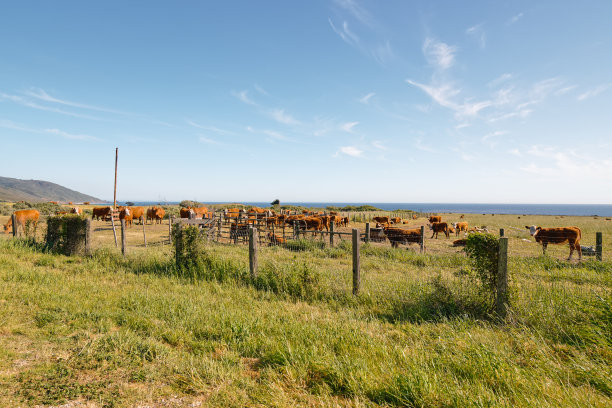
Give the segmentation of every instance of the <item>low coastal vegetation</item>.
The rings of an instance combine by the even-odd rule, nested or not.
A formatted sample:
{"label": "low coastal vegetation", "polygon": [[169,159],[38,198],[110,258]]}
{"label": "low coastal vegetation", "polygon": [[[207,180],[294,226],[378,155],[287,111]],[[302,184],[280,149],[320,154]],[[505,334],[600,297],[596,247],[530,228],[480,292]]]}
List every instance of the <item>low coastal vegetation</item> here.
{"label": "low coastal vegetation", "polygon": [[99,246],[90,257],[69,257],[48,252],[42,245],[31,240],[3,239],[0,246],[0,406],[24,406],[87,403],[91,406],[284,406],[505,406],[509,407],[610,406],[612,397],[612,262],[589,260],[571,263],[552,256],[510,256],[511,305],[507,319],[501,322],[493,313],[479,274],[462,251],[424,253],[365,243],[362,248],[362,288],[359,297],[351,294],[351,242],[342,240],[333,248],[308,239],[260,249],[258,276],[249,275],[247,247],[197,241],[189,252],[177,255],[170,246],[155,246],[121,255],[114,247]]}

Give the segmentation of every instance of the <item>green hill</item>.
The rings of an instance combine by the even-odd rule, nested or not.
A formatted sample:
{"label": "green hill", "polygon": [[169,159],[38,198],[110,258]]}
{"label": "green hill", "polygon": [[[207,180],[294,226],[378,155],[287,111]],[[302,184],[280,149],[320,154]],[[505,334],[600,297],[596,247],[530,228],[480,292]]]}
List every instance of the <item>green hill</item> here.
{"label": "green hill", "polygon": [[4,177],[0,177],[0,201],[7,201],[11,202],[15,201],[42,202],[46,201],[75,202],[82,202],[86,201],[95,202],[102,202],[104,200],[72,190],[51,182],[38,180],[26,180]]}

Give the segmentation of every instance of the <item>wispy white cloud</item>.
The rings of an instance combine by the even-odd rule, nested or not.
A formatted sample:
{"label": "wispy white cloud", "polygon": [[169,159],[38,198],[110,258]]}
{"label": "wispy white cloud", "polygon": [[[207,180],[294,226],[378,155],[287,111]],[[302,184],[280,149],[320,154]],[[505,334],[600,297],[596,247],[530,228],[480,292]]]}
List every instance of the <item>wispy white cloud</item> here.
{"label": "wispy white cloud", "polygon": [[358,122],[347,122],[343,124],[340,127],[341,130],[350,133],[352,133],[354,127],[360,123]]}
{"label": "wispy white cloud", "polygon": [[482,49],[486,48],[486,36],[485,32],[483,28],[483,23],[470,27],[466,29],[466,33],[474,38],[478,41],[479,45]]}
{"label": "wispy white cloud", "polygon": [[242,90],[244,91],[236,92],[231,93],[242,102],[248,105],[257,106],[259,105],[251,99],[247,90]]}
{"label": "wispy white cloud", "polygon": [[340,147],[339,151],[334,154],[334,157],[336,157],[340,154],[342,154],[357,158],[359,158],[363,157],[364,152],[360,149],[354,146],[342,146],[344,147]]}
{"label": "wispy white cloud", "polygon": [[369,11],[356,1],[354,0],[334,0],[334,3],[346,10],[356,19],[366,26],[372,27],[376,25],[375,20]]}
{"label": "wispy white cloud", "polygon": [[441,70],[445,70],[449,68],[454,64],[455,58],[455,54],[457,51],[457,47],[449,45],[443,42],[438,41],[428,36],[424,42],[422,49],[426,58],[431,65]]}
{"label": "wispy white cloud", "polygon": [[71,133],[55,128],[50,128],[42,129],[36,128],[21,124],[5,119],[0,119],[0,128],[3,128],[23,132],[38,134],[47,134],[59,136],[63,138],[72,140],[93,141],[100,141],[103,140],[97,137],[85,134],[77,134]]}
{"label": "wispy white cloud", "polygon": [[376,149],[383,150],[388,150],[388,148],[381,142],[376,140],[372,142],[372,146],[376,148]]}
{"label": "wispy white cloud", "polygon": [[584,179],[608,181],[612,179],[612,160],[605,158],[598,158],[584,152],[580,153],[574,150],[563,150],[553,146],[547,146],[533,145],[527,151],[527,155],[535,157],[537,159],[526,165],[518,167],[524,172],[547,179],[562,182],[586,180]]}
{"label": "wispy white cloud", "polygon": [[43,101],[72,107],[103,112],[119,114],[124,115],[129,115],[129,113],[102,107],[61,99],[52,96],[48,94],[45,90],[38,88],[32,88],[29,90],[24,92],[24,95]]}
{"label": "wispy white cloud", "polygon": [[385,66],[391,61],[395,58],[395,53],[389,41],[384,42],[373,47],[370,52],[375,61],[377,61],[380,65]]}
{"label": "wispy white cloud", "polygon": [[419,150],[428,152],[433,153],[437,153],[437,150],[432,147],[428,145],[424,144],[421,138],[416,138],[414,141],[414,147]]}
{"label": "wispy white cloud", "polygon": [[216,133],[220,135],[235,135],[236,133],[232,131],[227,130],[212,126],[207,126],[199,124],[191,120],[186,120],[186,123],[193,127],[204,130],[210,131]]}
{"label": "wispy white cloud", "polygon": [[264,88],[257,84],[254,84],[253,86],[256,91],[263,95],[268,96],[269,96],[269,94]]}
{"label": "wispy white cloud", "polygon": [[300,122],[290,115],[285,113],[283,109],[274,109],[269,112],[271,117],[276,121],[283,124],[290,125],[295,125],[300,124]]}
{"label": "wispy white cloud", "polygon": [[46,133],[60,136],[67,139],[76,140],[80,140],[99,141],[100,139],[96,137],[84,134],[75,134],[67,132],[57,129],[44,129],[43,131]]}
{"label": "wispy white cloud", "polygon": [[456,117],[460,119],[471,116],[475,116],[482,110],[492,105],[494,103],[490,100],[478,101],[465,100],[461,102],[456,100],[462,91],[454,87],[449,83],[444,83],[437,85],[427,85],[408,79],[405,81],[414,86],[419,88],[431,97],[438,104],[455,112]]}
{"label": "wispy white cloud", "polygon": [[204,143],[210,145],[221,145],[221,143],[211,138],[206,136],[200,135],[198,140],[202,143]]}
{"label": "wispy white cloud", "polygon": [[40,110],[56,113],[68,116],[80,118],[85,119],[97,120],[101,120],[101,119],[90,115],[77,113],[60,109],[55,107],[43,105],[37,103],[27,98],[17,95],[13,95],[4,93],[0,93],[0,101],[4,100],[9,101],[27,107]]}
{"label": "wispy white cloud", "polygon": [[344,21],[341,28],[337,28],[331,20],[332,19],[327,19],[334,32],[339,35],[341,39],[350,45],[354,46],[358,48],[362,48],[361,47],[359,39],[356,34],[349,30],[348,22]]}
{"label": "wispy white cloud", "polygon": [[370,103],[371,98],[375,96],[375,94],[376,93],[372,92],[365,95],[360,98],[359,97],[359,102],[366,105]]}
{"label": "wispy white cloud", "polygon": [[512,25],[519,21],[524,15],[523,11],[513,16],[506,21],[506,25]]}
{"label": "wispy white cloud", "polygon": [[513,78],[513,75],[509,73],[505,73],[492,80],[487,84],[490,87],[496,87],[509,80]]}
{"label": "wispy white cloud", "polygon": [[612,83],[606,83],[608,84],[603,84],[591,89],[587,90],[586,92],[582,93],[577,97],[578,101],[583,101],[590,98],[594,97],[600,94],[605,91],[612,86]]}
{"label": "wispy white cloud", "polygon": [[505,131],[497,130],[499,131],[495,131],[485,134],[481,139],[482,142],[489,145],[489,146],[492,150],[499,142],[498,138],[499,139],[502,136],[507,134],[509,132]]}
{"label": "wispy white cloud", "polygon": [[519,149],[515,148],[510,150],[507,152],[515,156],[522,157],[523,155]]}

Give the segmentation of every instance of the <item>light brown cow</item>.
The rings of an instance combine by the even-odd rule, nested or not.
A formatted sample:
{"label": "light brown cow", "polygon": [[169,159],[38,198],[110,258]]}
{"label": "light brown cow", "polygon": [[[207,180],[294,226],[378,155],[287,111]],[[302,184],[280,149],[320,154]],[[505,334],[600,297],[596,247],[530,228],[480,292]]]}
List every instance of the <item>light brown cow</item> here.
{"label": "light brown cow", "polygon": [[123,207],[120,211],[119,215],[119,219],[125,221],[126,228],[131,226],[132,224],[133,216],[129,207]]}
{"label": "light brown cow", "polygon": [[144,221],[145,215],[145,211],[144,207],[138,206],[134,207],[129,207],[132,218],[134,220],[138,219],[139,220],[140,220],[141,225]]}
{"label": "light brown cow", "polygon": [[151,223],[157,223],[161,224],[163,219],[165,215],[165,210],[161,207],[152,207],[147,210],[147,212],[146,217],[147,221],[151,220]]}
{"label": "light brown cow", "polygon": [[191,209],[193,210],[195,214],[195,218],[200,218],[204,219],[205,218],[209,218],[209,212],[207,207],[192,207]]}
{"label": "light brown cow", "polygon": [[268,238],[270,241],[270,246],[275,245],[283,244],[287,241],[283,237],[272,233],[273,232],[269,232],[268,234]]}
{"label": "light brown cow", "polygon": [[568,241],[570,250],[568,260],[571,260],[574,250],[578,250],[579,258],[580,260],[582,256],[582,252],[580,244],[581,234],[580,228],[574,226],[568,227],[546,228],[531,226],[532,227],[526,226],[532,236],[535,238],[536,242],[541,243],[543,248],[543,254],[546,253],[547,246],[549,243],[554,244],[560,244]]}
{"label": "light brown cow", "polygon": [[430,216],[428,219],[429,222],[432,223],[439,222],[437,223],[442,222],[442,217],[440,216]]}
{"label": "light brown cow", "polygon": [[448,224],[445,222],[433,222],[430,226],[430,230],[434,231],[431,238],[438,238],[438,233],[440,232],[444,232],[444,233],[448,239],[450,235],[449,232]]}
{"label": "light brown cow", "polygon": [[381,217],[383,216],[377,216],[372,218],[375,222],[383,225],[388,226],[390,225],[390,218],[387,216]]}
{"label": "light brown cow", "polygon": [[468,228],[469,230],[467,222],[460,222],[452,224],[455,229],[456,235],[457,236],[461,235],[460,234],[460,232],[465,231],[467,234]]}
{"label": "light brown cow", "polygon": [[391,223],[394,224],[398,224],[402,222],[402,221],[401,217],[394,217],[390,218]]}
{"label": "light brown cow", "polygon": [[82,209],[76,206],[71,208],[70,213],[73,214],[82,215]]}
{"label": "light brown cow", "polygon": [[25,232],[26,227],[29,223],[33,223],[35,233],[40,214],[38,210],[30,209],[32,210],[19,210],[14,212],[16,219],[16,224],[14,227],[12,221],[12,217],[9,217],[8,221],[4,226],[4,230],[5,234],[9,234],[9,229],[15,228],[17,232],[20,225]]}

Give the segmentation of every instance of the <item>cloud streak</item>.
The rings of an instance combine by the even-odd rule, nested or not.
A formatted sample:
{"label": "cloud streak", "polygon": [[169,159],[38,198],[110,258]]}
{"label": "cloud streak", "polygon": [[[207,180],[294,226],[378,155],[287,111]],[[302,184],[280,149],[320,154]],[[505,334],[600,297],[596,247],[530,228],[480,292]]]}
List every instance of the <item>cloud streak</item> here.
{"label": "cloud streak", "polygon": [[453,66],[455,59],[455,55],[457,51],[457,47],[449,45],[443,42],[438,41],[430,37],[429,37],[424,41],[422,49],[424,54],[430,65],[431,65],[440,70],[446,70]]}

